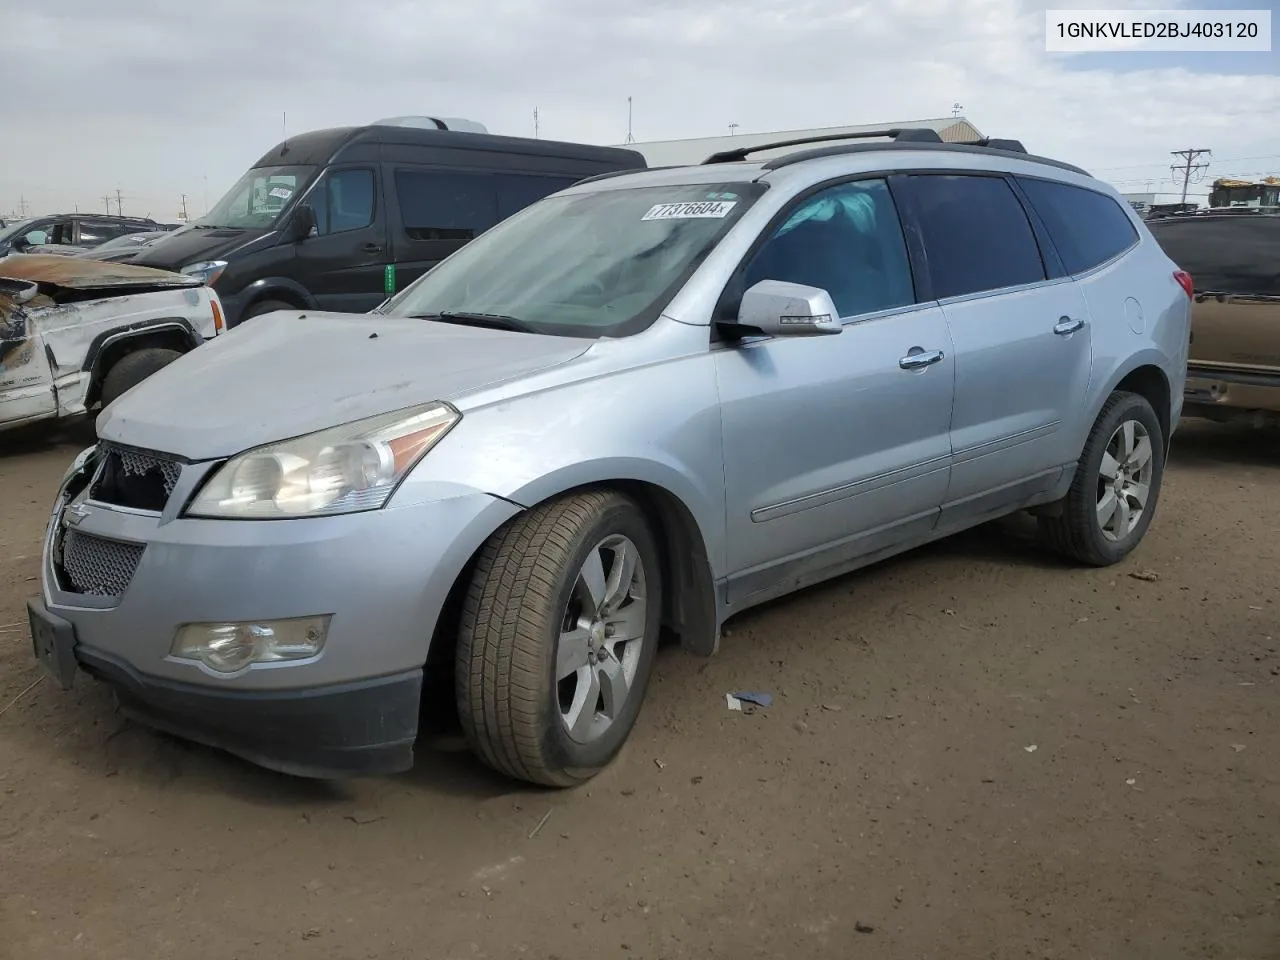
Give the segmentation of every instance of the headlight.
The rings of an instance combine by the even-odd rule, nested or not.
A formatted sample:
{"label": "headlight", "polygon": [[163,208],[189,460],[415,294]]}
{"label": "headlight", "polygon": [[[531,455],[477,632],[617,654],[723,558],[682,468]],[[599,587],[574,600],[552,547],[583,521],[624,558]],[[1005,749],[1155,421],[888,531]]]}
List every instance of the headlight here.
{"label": "headlight", "polygon": [[198,278],[211,287],[227,266],[227,261],[213,260],[215,261],[206,261],[189,264],[181,268],[179,272],[186,275]]}
{"label": "headlight", "polygon": [[242,519],[275,519],[348,513],[381,508],[405,475],[462,417],[450,404],[436,402],[346,424],[298,438],[257,448],[236,456],[219,468],[186,509],[187,517]]}

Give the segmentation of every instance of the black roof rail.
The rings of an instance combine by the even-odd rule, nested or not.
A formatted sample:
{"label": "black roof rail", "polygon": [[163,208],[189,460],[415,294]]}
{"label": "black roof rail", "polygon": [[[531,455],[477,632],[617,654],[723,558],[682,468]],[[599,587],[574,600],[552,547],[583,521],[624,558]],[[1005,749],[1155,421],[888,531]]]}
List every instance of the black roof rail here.
{"label": "black roof rail", "polygon": [[865,143],[833,145],[792,153],[762,163],[764,170],[774,170],[806,161],[828,157],[868,152],[899,151],[906,149],[962,153],[981,155],[1003,155],[1009,158],[1042,164],[1086,176],[1091,176],[1086,170],[1069,163],[1026,153],[1008,150],[994,145],[1003,141],[991,141],[989,146],[978,146],[966,143],[944,142],[930,142],[904,143],[900,141],[887,143]]}
{"label": "black roof rail", "polygon": [[1006,152],[1028,153],[1021,141],[1010,139],[984,138],[979,140],[969,141],[951,141],[957,145],[981,147],[991,149],[1002,150]]}
{"label": "black roof rail", "polygon": [[816,143],[822,143],[855,139],[888,138],[895,142],[911,142],[942,143],[941,139],[937,132],[929,128],[892,128],[879,130],[839,134],[829,134],[772,142],[717,152],[703,160],[702,165],[721,163],[742,162],[750,154],[772,149]]}

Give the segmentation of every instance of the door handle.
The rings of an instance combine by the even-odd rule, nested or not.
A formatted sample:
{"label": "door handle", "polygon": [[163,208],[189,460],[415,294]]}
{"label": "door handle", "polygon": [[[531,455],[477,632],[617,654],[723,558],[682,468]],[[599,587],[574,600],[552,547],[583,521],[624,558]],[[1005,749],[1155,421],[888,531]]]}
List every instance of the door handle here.
{"label": "door handle", "polygon": [[913,348],[912,352],[899,360],[899,367],[904,370],[910,370],[923,368],[939,362],[944,358],[944,354],[941,350],[926,352],[919,348]]}
{"label": "door handle", "polygon": [[1054,326],[1053,331],[1056,335],[1065,336],[1075,332],[1083,327],[1085,323],[1084,318],[1074,318],[1063,316]]}
{"label": "door handle", "polygon": [[370,253],[375,253],[382,252],[384,248],[383,245],[372,242],[366,242],[363,246],[363,251]]}

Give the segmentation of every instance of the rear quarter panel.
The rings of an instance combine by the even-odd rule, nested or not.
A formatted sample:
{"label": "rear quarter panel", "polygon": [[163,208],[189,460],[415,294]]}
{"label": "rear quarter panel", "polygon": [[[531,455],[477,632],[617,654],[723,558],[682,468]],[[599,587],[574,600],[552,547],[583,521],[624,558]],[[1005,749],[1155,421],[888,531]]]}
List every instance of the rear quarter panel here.
{"label": "rear quarter panel", "polygon": [[1169,259],[1139,219],[1132,217],[1140,237],[1138,245],[1117,259],[1077,278],[1086,300],[1093,329],[1094,365],[1086,409],[1077,430],[1078,447],[1082,449],[1099,411],[1121,380],[1141,366],[1154,366],[1162,372],[1169,386],[1170,406],[1166,413],[1171,427],[1177,425],[1185,385],[1190,325],[1190,300],[1174,277],[1177,266]]}

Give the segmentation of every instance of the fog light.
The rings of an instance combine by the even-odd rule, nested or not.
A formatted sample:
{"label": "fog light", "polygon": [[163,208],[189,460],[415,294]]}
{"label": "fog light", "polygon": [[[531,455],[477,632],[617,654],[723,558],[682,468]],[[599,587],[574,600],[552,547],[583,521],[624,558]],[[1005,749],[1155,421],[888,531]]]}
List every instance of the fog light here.
{"label": "fog light", "polygon": [[178,658],[197,661],[220,673],[235,673],[252,664],[307,659],[320,653],[326,639],[330,616],[323,616],[256,622],[187,624],[178,629],[171,650],[171,655]]}

